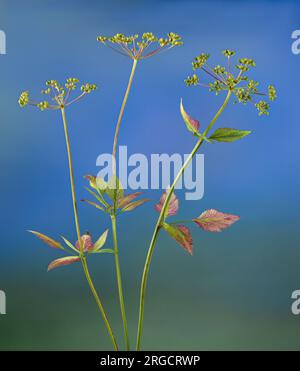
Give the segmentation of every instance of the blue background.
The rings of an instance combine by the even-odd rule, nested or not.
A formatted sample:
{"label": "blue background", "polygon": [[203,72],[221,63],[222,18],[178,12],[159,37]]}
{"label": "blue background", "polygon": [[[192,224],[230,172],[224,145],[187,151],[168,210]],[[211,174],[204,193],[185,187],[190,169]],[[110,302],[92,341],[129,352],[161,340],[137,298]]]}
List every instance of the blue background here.
{"label": "blue background", "polygon": [[[62,124],[58,112],[41,112],[32,108],[20,109],[17,104],[19,93],[27,89],[37,98],[47,79],[64,80],[71,75],[98,85],[100,89],[67,111],[74,157],[78,199],[85,197],[83,174],[98,172],[94,161],[100,153],[110,152],[118,112],[131,68],[130,60],[118,55],[96,42],[96,35],[109,35],[120,32],[127,34],[151,31],[162,36],[171,31],[181,34],[184,46],[139,63],[120,132],[120,144],[128,146],[129,153],[189,153],[195,141],[186,131],[179,112],[179,100],[183,97],[186,108],[205,127],[223,100],[200,88],[186,88],[183,81],[190,72],[192,58],[203,51],[212,54],[212,63],[223,63],[221,49],[230,48],[237,50],[239,56],[253,57],[258,65],[251,76],[265,86],[272,82],[278,90],[278,100],[272,105],[270,116],[259,118],[253,106],[231,105],[222,116],[217,125],[253,130],[253,134],[237,143],[205,146],[205,197],[200,201],[184,203],[183,192],[177,192],[181,201],[180,218],[185,219],[199,215],[204,209],[213,208],[240,215],[242,220],[221,234],[209,234],[193,228],[195,256],[190,257],[167,236],[161,234],[151,270],[145,319],[143,349],[299,349],[300,318],[291,314],[291,292],[300,288],[299,178],[299,56],[291,53],[291,32],[300,28],[300,4],[296,1],[65,1],[0,1],[0,27],[7,34],[7,55],[0,55],[1,188],[0,197],[1,213],[0,286],[7,294],[7,315],[0,316],[0,349],[110,349],[110,343],[79,266],[70,266],[46,273],[47,263],[58,256],[56,252],[28,234],[26,229],[35,229],[57,238],[62,233],[71,240],[76,240],[68,182],[67,163]],[[160,193],[148,191],[153,202],[120,219],[120,250],[131,338],[134,343],[138,310],[138,289],[144,260],[156,217],[153,205]],[[91,270],[118,336],[121,340],[121,325],[111,256],[98,256],[90,261]],[[97,236],[109,225],[109,219],[82,203],[79,210],[82,228]]]}

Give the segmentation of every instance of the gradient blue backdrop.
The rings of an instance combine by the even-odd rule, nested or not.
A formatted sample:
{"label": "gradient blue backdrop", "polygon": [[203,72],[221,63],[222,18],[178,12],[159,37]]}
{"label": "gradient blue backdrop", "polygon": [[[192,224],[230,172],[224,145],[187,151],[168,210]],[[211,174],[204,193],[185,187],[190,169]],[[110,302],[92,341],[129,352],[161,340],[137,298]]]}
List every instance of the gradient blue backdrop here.
{"label": "gradient blue backdrop", "polygon": [[[181,34],[185,46],[139,63],[120,134],[120,144],[127,145],[130,153],[189,153],[195,141],[186,131],[179,112],[180,97],[184,98],[186,108],[205,126],[223,99],[199,88],[185,88],[183,80],[191,71],[191,58],[203,51],[210,53],[215,63],[222,63],[221,49],[233,48],[242,56],[253,57],[258,64],[252,76],[266,85],[272,82],[278,90],[278,101],[272,105],[270,117],[259,118],[252,106],[230,105],[217,125],[254,130],[252,135],[236,143],[205,146],[205,198],[196,202],[184,202],[182,192],[180,214],[183,219],[197,215],[206,208],[215,208],[241,215],[240,222],[222,234],[206,234],[194,228],[195,255],[191,257],[166,236],[161,234],[151,270],[145,320],[144,349],[300,349],[300,318],[291,314],[291,292],[300,287],[299,177],[299,57],[291,53],[291,32],[300,28],[300,3],[296,1],[78,1],[0,1],[0,27],[7,34],[7,55],[0,55],[0,108],[1,213],[0,286],[7,294],[7,316],[0,316],[0,349],[110,349],[110,344],[79,266],[66,267],[46,274],[47,264],[58,255],[27,233],[26,229],[40,230],[54,237],[63,234],[75,241],[63,130],[58,112],[41,112],[32,108],[20,109],[17,104],[19,92],[27,89],[37,96],[46,80],[77,76],[82,80],[96,83],[101,88],[68,111],[79,199],[85,197],[83,174],[98,172],[94,162],[100,153],[111,151],[114,128],[130,70],[130,61],[96,42],[96,36],[121,32],[127,34],[151,31],[161,36],[171,31]],[[120,221],[121,257],[132,343],[135,338],[139,280],[156,216],[150,203]],[[91,269],[115,328],[121,327],[111,256],[99,257],[91,261]],[[107,219],[86,205],[80,205],[81,226],[96,235],[109,226]],[[146,192],[155,202],[159,192]],[[116,331],[121,341],[121,332]]]}

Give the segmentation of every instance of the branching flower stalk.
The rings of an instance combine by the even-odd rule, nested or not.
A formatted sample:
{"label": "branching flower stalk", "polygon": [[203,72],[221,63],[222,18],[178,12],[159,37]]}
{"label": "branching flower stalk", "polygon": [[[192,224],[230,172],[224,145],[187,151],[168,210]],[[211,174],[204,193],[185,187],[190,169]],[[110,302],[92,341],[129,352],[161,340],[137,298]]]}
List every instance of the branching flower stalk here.
{"label": "branching flower stalk", "polygon": [[140,40],[138,35],[126,36],[122,34],[117,34],[111,37],[102,36],[98,36],[97,40],[121,54],[128,57],[133,60],[130,76],[122,103],[117,122],[114,137],[112,155],[112,178],[115,179],[115,190],[113,200],[113,206],[112,211],[110,214],[113,234],[115,263],[119,298],[120,307],[123,326],[126,351],[130,350],[130,346],[128,328],[126,313],[123,290],[121,271],[119,257],[119,253],[117,233],[117,195],[119,190],[120,184],[116,176],[117,172],[116,165],[116,159],[118,140],[120,128],[124,112],[133,81],[138,61],[154,55],[163,50],[178,46],[182,44],[181,39],[176,33],[169,33],[167,38],[158,38],[152,33],[147,32],[143,34]]}
{"label": "branching flower stalk", "polygon": [[[200,69],[214,79],[214,82],[208,85],[199,83],[199,77],[195,74],[185,80],[186,86],[197,85],[203,85],[218,94],[222,91],[227,91],[226,97],[222,105],[213,118],[203,133],[199,134],[199,129],[200,125],[199,121],[193,119],[185,112],[182,102],[180,108],[182,116],[188,130],[192,132],[194,136],[198,137],[198,141],[175,178],[171,186],[161,198],[160,204],[156,205],[156,210],[160,212],[153,232],[145,263],[141,282],[138,326],[136,348],[137,352],[141,349],[141,345],[143,330],[145,301],[145,297],[150,266],[160,230],[163,228],[183,247],[190,253],[192,253],[192,238],[188,229],[179,222],[168,224],[164,222],[169,215],[175,215],[178,209],[178,202],[174,193],[175,186],[180,179],[189,164],[198,151],[204,141],[209,142],[216,141],[231,142],[250,134],[250,131],[245,131],[226,128],[217,129],[214,134],[207,138],[208,135],[213,126],[228,104],[232,95],[236,96],[238,102],[245,104],[248,102],[253,102],[254,95],[266,95],[257,91],[258,83],[252,80],[248,80],[248,77],[243,74],[256,65],[252,59],[244,58],[240,59],[236,67],[240,71],[236,77],[232,74],[230,64],[230,58],[236,53],[230,50],[226,50],[222,52],[228,60],[228,70],[218,65],[212,69],[206,64],[210,55],[203,53],[194,59],[193,66],[194,71]],[[222,213],[215,210],[208,210],[192,221],[206,231],[216,232],[226,228],[240,218],[236,216]],[[269,106],[265,101],[261,101],[255,105],[259,112],[259,115],[268,114]],[[271,84],[268,89],[269,100],[273,101],[276,97],[276,90]],[[244,81],[248,82],[246,87],[238,86]],[[174,228],[173,224],[178,224]]]}
{"label": "branching flower stalk", "polygon": [[[28,92],[23,92],[20,97],[19,102],[21,108],[28,104],[36,106],[42,110],[47,109],[55,110],[60,108],[63,123],[67,152],[72,199],[74,217],[77,236],[78,240],[74,247],[67,239],[63,238],[68,247],[75,251],[77,256],[58,259],[49,265],[48,270],[64,265],[70,264],[80,260],[88,283],[97,305],[100,311],[114,348],[117,352],[118,346],[115,337],[102,303],[93,283],[87,264],[86,253],[94,253],[99,251],[105,242],[107,234],[106,232],[102,235],[95,245],[92,242],[90,237],[86,234],[82,236],[80,230],[75,187],[72,155],[67,122],[65,108],[96,89],[96,85],[92,84],[86,84],[81,86],[82,93],[74,99],[70,101],[69,99],[72,91],[76,89],[79,80],[75,78],[69,78],[63,87],[56,80],[47,81],[48,88],[41,92],[50,96],[51,104],[48,101],[36,102],[30,99]],[[66,250],[60,243],[38,232],[30,231],[46,243],[52,247]]]}
{"label": "branching flower stalk", "polygon": [[[141,343],[143,330],[144,314],[145,300],[145,296],[147,285],[148,276],[151,263],[159,232],[162,227],[166,212],[176,185],[178,181],[179,181],[185,170],[191,161],[198,151],[204,140],[205,139],[201,138],[197,142],[195,146],[179,171],[172,184],[168,192],[164,203],[157,220],[148,251],[144,267],[142,278],[140,293],[140,300],[137,341],[136,350],[139,351],[141,347]],[[228,104],[230,98],[232,93],[229,91],[225,100],[221,107],[211,122],[209,126],[211,127],[218,118]],[[205,134],[208,134],[209,128],[207,129]]]}
{"label": "branching flower stalk", "polygon": [[131,88],[138,60],[139,59],[133,59],[132,67],[128,83],[122,103],[119,114],[115,131],[113,145],[113,149],[112,153],[113,161],[112,166],[113,166],[112,170],[112,174],[116,175],[116,157],[119,132],[122,120],[125,108]]}

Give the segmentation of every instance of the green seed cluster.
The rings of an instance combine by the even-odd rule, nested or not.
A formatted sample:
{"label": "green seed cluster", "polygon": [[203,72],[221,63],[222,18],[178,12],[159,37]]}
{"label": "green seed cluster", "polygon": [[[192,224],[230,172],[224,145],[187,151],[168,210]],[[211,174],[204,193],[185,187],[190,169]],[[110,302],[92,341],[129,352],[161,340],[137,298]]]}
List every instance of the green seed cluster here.
{"label": "green seed cluster", "polygon": [[262,101],[259,102],[255,104],[255,105],[259,112],[259,116],[264,115],[269,115],[269,111],[270,107],[268,103],[267,102],[262,100]]}
{"label": "green seed cluster", "polygon": [[247,87],[248,87],[249,92],[254,93],[254,94],[258,93],[258,89],[257,88],[259,84],[259,83],[253,80],[249,80],[248,83]]}
{"label": "green seed cluster", "polygon": [[[147,32],[142,34],[142,40],[146,41],[147,42],[154,42],[158,41],[158,38],[151,32]],[[138,35],[134,35],[137,37],[138,39]]]}
{"label": "green seed cluster", "polygon": [[41,101],[43,102],[39,102],[37,105],[38,108],[42,111],[49,108],[49,102],[45,101]]}
{"label": "green seed cluster", "polygon": [[267,94],[259,92],[258,87],[259,83],[249,78],[246,74],[250,69],[256,66],[256,64],[254,60],[250,58],[240,58],[235,66],[235,73],[232,72],[231,59],[236,53],[232,50],[226,49],[222,53],[227,59],[228,68],[227,68],[218,64],[211,68],[207,62],[210,56],[206,53],[202,53],[193,59],[192,64],[193,70],[202,70],[214,80],[206,84],[199,83],[199,77],[196,73],[191,76],[188,76],[184,81],[187,86],[203,85],[213,92],[217,95],[224,91],[231,91],[236,97],[236,103],[246,104],[249,102],[255,105],[259,112],[259,115],[268,115],[270,106],[266,101],[262,100],[255,104],[255,96],[267,96],[271,102],[277,98],[275,86],[269,85]]}
{"label": "green seed cluster", "polygon": [[194,70],[200,69],[205,65],[207,61],[210,56],[209,54],[203,53],[194,58],[194,62],[193,60],[192,64]]}
{"label": "green seed cluster", "polygon": [[194,86],[199,84],[199,77],[195,74],[191,75],[193,76],[189,76],[183,81],[185,82],[187,86]]}
{"label": "green seed cluster", "polygon": [[110,42],[114,44],[122,43],[125,44],[132,44],[134,40],[138,37],[138,35],[126,36],[123,34],[118,33],[111,37],[103,36],[99,36],[98,35],[97,40],[102,43]]}
{"label": "green seed cluster", "polygon": [[216,96],[217,95],[222,91],[224,90],[224,86],[221,81],[218,80],[214,81],[215,82],[209,84],[209,89],[211,92],[215,92]]}
{"label": "green seed cluster", "polygon": [[171,47],[178,46],[179,46],[183,44],[183,43],[180,36],[178,34],[174,33],[170,32],[172,33],[168,33],[167,38],[159,38],[159,40],[158,40],[161,47],[168,46],[173,46]]}
{"label": "green seed cluster", "polygon": [[64,89],[63,85],[59,84],[60,83],[56,80],[47,80],[46,83],[47,86],[49,86],[59,92],[63,92],[64,90]]}
{"label": "green seed cluster", "polygon": [[225,67],[220,67],[222,66],[218,65],[214,67],[213,70],[217,75],[224,75],[226,71]]}
{"label": "green seed cluster", "polygon": [[98,36],[97,39],[100,42],[111,47],[118,52],[136,60],[143,59],[152,56],[164,48],[170,48],[182,45],[183,43],[180,36],[178,34],[171,32],[167,34],[166,38],[158,37],[151,32],[145,32],[140,36],[136,34],[128,36],[119,33],[115,35],[110,37],[106,36]]}
{"label": "green seed cluster", "polygon": [[274,86],[273,85],[269,85],[268,88],[268,96],[270,101],[274,101],[277,97],[276,90]]}
{"label": "green seed cluster", "polygon": [[75,78],[68,78],[66,81],[65,86],[67,89],[74,90],[77,88],[77,84],[79,83],[79,79]]}
{"label": "green seed cluster", "polygon": [[47,88],[42,90],[41,93],[44,95],[48,95],[49,99],[43,101],[37,102],[30,99],[28,91],[22,92],[19,98],[18,102],[21,107],[23,107],[28,104],[35,106],[42,111],[49,109],[59,109],[67,106],[80,99],[85,95],[90,93],[98,87],[94,84],[87,83],[82,85],[81,88],[82,93],[73,99],[70,99],[71,93],[73,91],[78,87],[79,79],[77,78],[68,78],[64,84],[60,84],[57,80],[50,80],[46,81]]}
{"label": "green seed cluster", "polygon": [[29,103],[29,92],[27,91],[25,91],[21,93],[19,98],[18,103],[19,103],[20,107],[24,107],[25,106]]}
{"label": "green seed cluster", "polygon": [[88,94],[97,89],[97,86],[94,84],[87,83],[81,86],[81,91],[83,91],[83,92]]}
{"label": "green seed cluster", "polygon": [[243,59],[239,59],[239,64],[235,65],[237,66],[235,67],[241,71],[246,72],[248,71],[250,67],[255,67],[256,65],[253,59],[245,58],[241,58]]}
{"label": "green seed cluster", "polygon": [[226,49],[222,51],[222,53],[225,57],[229,58],[235,55],[236,53],[235,51],[227,49]]}
{"label": "green seed cluster", "polygon": [[235,95],[239,103],[245,104],[253,99],[252,98],[250,91],[244,88],[237,88],[235,91]]}
{"label": "green seed cluster", "polygon": [[41,94],[42,94],[46,95],[51,93],[51,89],[49,88],[45,89],[44,88],[41,92]]}

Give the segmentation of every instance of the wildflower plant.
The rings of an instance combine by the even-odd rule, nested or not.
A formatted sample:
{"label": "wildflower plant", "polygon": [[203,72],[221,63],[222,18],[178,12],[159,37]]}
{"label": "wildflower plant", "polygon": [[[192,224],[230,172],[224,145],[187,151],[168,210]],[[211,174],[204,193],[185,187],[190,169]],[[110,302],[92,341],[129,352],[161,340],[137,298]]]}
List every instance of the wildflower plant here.
{"label": "wildflower plant", "polygon": [[180,104],[180,113],[187,128],[197,139],[196,144],[188,157],[176,176],[171,186],[162,196],[159,203],[155,207],[159,214],[153,233],[145,262],[141,283],[138,328],[136,350],[140,350],[143,330],[145,299],[149,270],[159,233],[163,229],[185,249],[192,255],[193,249],[193,242],[191,232],[185,224],[192,222],[205,231],[214,232],[219,232],[235,223],[239,218],[239,216],[225,213],[214,209],[210,209],[202,212],[198,217],[183,222],[181,221],[169,223],[167,218],[177,213],[179,204],[174,192],[175,187],[185,170],[204,142],[208,143],[217,142],[232,142],[240,139],[250,134],[252,131],[229,128],[217,128],[214,133],[210,134],[212,128],[228,104],[233,95],[235,98],[235,102],[244,103],[253,103],[258,110],[260,116],[269,114],[269,104],[264,100],[255,103],[256,96],[267,96],[271,102],[276,99],[276,90],[273,85],[269,85],[267,94],[258,90],[258,82],[249,79],[248,75],[248,71],[257,65],[253,59],[245,58],[239,59],[233,70],[232,63],[232,59],[235,55],[235,51],[229,50],[224,50],[223,54],[227,61],[226,67],[218,65],[211,67],[208,64],[209,54],[203,53],[194,58],[192,65],[194,71],[202,71],[213,80],[209,83],[202,83],[202,77],[195,73],[191,76],[188,76],[185,82],[187,86],[203,86],[218,95],[225,91],[226,96],[221,106],[204,131],[200,132],[200,122],[192,117],[185,111],[182,100]]}
{"label": "wildflower plant", "polygon": [[68,160],[71,191],[74,217],[77,236],[77,242],[73,244],[62,236],[63,244],[39,232],[33,231],[28,231],[35,235],[52,248],[62,250],[72,255],[56,259],[49,264],[48,271],[64,265],[69,265],[76,262],[81,262],[86,278],[96,302],[98,306],[115,350],[119,349],[111,326],[101,300],[96,290],[87,265],[87,256],[96,253],[112,252],[112,249],[101,249],[106,241],[108,231],[106,231],[100,236],[94,245],[88,233],[82,235],[79,222],[79,218],[77,208],[77,203],[74,178],[73,164],[70,140],[65,109],[96,89],[96,85],[87,83],[81,86],[81,93],[71,100],[71,95],[77,88],[79,81],[77,78],[68,78],[64,85],[60,84],[55,80],[50,80],[46,82],[47,88],[41,92],[48,96],[48,100],[38,102],[31,99],[28,91],[21,93],[19,100],[20,108],[30,104],[37,107],[41,110],[56,110],[60,108],[64,130]]}
{"label": "wildflower plant", "polygon": [[87,176],[90,186],[89,193],[96,199],[96,203],[86,200],[85,201],[110,215],[114,244],[114,254],[120,307],[123,325],[124,335],[126,350],[130,350],[130,346],[127,321],[119,256],[119,250],[117,232],[117,218],[119,214],[125,211],[131,211],[149,200],[147,199],[133,200],[141,194],[139,193],[133,193],[125,196],[120,182],[117,177],[116,160],[117,147],[120,128],[129,94],[131,89],[138,61],[142,60],[174,47],[182,45],[181,36],[171,32],[164,38],[159,38],[150,32],[145,32],[140,38],[138,34],[127,36],[121,34],[117,34],[111,37],[103,36],[98,36],[97,40],[101,43],[109,47],[118,53],[128,57],[132,60],[132,66],[130,76],[120,110],[116,126],[114,137],[112,153],[112,175],[107,184],[101,179],[91,176]]}
{"label": "wildflower plant", "polygon": [[[35,106],[41,110],[60,110],[65,137],[74,217],[77,239],[74,244],[62,235],[60,241],[36,231],[29,231],[49,246],[66,254],[52,261],[48,267],[48,271],[64,265],[81,262],[87,281],[104,321],[107,330],[115,350],[119,349],[114,333],[103,305],[89,272],[87,260],[91,255],[108,253],[114,256],[120,309],[126,350],[131,350],[122,281],[117,230],[117,217],[121,214],[130,212],[150,200],[146,198],[140,198],[141,192],[125,193],[117,174],[116,155],[120,128],[138,62],[166,50],[182,44],[180,36],[171,32],[164,38],[158,38],[153,33],[147,32],[140,37],[136,35],[126,36],[122,34],[117,34],[111,37],[99,36],[98,41],[132,60],[131,72],[116,124],[112,152],[113,159],[111,176],[108,181],[93,175],[84,176],[88,182],[86,189],[92,198],[81,200],[109,216],[111,223],[113,247],[109,249],[105,246],[108,234],[108,229],[101,233],[95,243],[88,232],[81,234],[77,204],[71,148],[66,115],[66,108],[97,89],[96,85],[88,83],[81,85],[79,93],[79,80],[75,78],[68,78],[63,85],[54,80],[48,80],[42,93],[46,98],[40,101],[33,100],[28,91],[21,92],[18,104],[22,107],[28,105]],[[214,209],[202,210],[198,215],[186,220],[174,220],[179,212],[179,200],[174,192],[176,185],[201,146],[205,143],[209,145],[216,142],[233,142],[249,135],[252,131],[225,127],[220,127],[211,133],[213,127],[233,97],[234,103],[251,104],[255,106],[260,116],[269,114],[270,103],[278,97],[274,85],[269,85],[266,91],[260,91],[258,82],[249,77],[249,73],[256,65],[255,60],[248,58],[240,58],[234,64],[235,51],[223,50],[223,65],[209,66],[209,54],[203,53],[194,58],[192,64],[193,74],[185,78],[185,84],[189,87],[203,86],[217,95],[225,94],[224,101],[204,130],[199,122],[186,111],[181,99],[180,104],[180,112],[186,128],[195,139],[196,143],[177,174],[172,184],[163,193],[155,207],[158,216],[147,253],[141,281],[139,305],[139,313],[136,350],[140,350],[142,341],[147,283],[151,263],[160,232],[164,231],[172,238],[189,254],[193,254],[193,239],[190,225],[207,232],[220,232],[229,227],[239,220],[239,216]],[[202,80],[202,75],[208,76],[210,81]]]}

